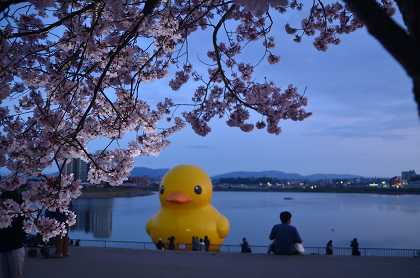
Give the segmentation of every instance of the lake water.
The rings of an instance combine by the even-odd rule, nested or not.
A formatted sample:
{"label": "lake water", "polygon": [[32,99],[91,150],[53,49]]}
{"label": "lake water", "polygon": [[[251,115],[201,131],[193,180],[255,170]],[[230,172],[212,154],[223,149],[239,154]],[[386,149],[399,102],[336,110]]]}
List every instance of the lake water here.
{"label": "lake water", "polygon": [[[214,192],[213,197],[213,205],[230,220],[231,228],[230,234],[225,240],[225,244],[239,244],[242,237],[246,237],[251,244],[258,245],[269,245],[268,235],[273,225],[279,222],[279,213],[284,210],[288,210],[293,213],[292,224],[297,227],[306,246],[324,246],[329,239],[333,240],[335,246],[348,246],[351,239],[357,237],[361,247],[420,248],[420,195],[414,195],[337,194],[331,193],[289,193],[267,192]],[[71,233],[72,238],[91,239],[103,239],[129,241],[151,241],[145,230],[145,226],[149,218],[156,214],[160,207],[158,195],[129,198],[97,199],[79,199],[73,204],[78,215],[78,222]],[[291,197],[293,200],[285,200],[284,197]]]}

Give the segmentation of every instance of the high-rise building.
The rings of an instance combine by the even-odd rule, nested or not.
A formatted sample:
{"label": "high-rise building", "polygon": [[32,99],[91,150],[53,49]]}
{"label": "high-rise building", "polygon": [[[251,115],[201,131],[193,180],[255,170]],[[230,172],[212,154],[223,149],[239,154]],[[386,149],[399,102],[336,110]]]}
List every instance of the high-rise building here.
{"label": "high-rise building", "polygon": [[64,170],[64,174],[68,175],[72,173],[76,179],[80,180],[82,182],[87,182],[89,164],[79,158],[73,158],[66,164]]}
{"label": "high-rise building", "polygon": [[414,171],[416,170],[409,170],[411,171],[406,171],[402,172],[401,176],[402,184],[408,188],[420,188],[420,175],[416,175],[418,174]]}
{"label": "high-rise building", "polygon": [[401,177],[402,183],[403,185],[407,185],[408,183],[411,179],[416,177],[417,175],[415,171],[416,170],[410,170],[408,171],[404,171],[401,173]]}

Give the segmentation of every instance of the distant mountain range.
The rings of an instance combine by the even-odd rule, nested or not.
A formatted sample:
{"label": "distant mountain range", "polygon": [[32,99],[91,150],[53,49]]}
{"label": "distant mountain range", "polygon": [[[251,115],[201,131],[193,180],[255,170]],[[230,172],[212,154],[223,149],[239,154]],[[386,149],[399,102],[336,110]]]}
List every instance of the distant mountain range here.
{"label": "distant mountain range", "polygon": [[241,171],[229,172],[227,173],[214,176],[212,178],[216,179],[227,178],[258,178],[267,177],[280,179],[291,180],[301,179],[302,175],[295,173],[286,173],[286,172],[270,170],[271,171]]}
{"label": "distant mountain range", "polygon": [[[217,180],[224,178],[260,178],[265,177],[274,178],[282,180],[305,180],[312,181],[334,179],[341,179],[364,178],[358,175],[342,174],[321,174],[303,175],[296,173],[288,173],[280,171],[272,170],[268,171],[238,171],[230,172],[213,176],[212,175],[212,179]],[[130,175],[133,176],[145,176],[155,181],[160,180],[165,174],[169,169],[165,168],[158,169],[154,169],[146,167],[134,167]],[[47,173],[47,175],[56,176],[58,172],[53,172],[51,173]],[[0,175],[4,175],[8,173],[0,171]]]}
{"label": "distant mountain range", "polygon": [[130,175],[133,176],[144,176],[148,177],[153,180],[161,179],[169,169],[155,169],[144,167],[134,167]]}
{"label": "distant mountain range", "polygon": [[[307,180],[314,181],[318,180],[335,179],[341,179],[362,178],[362,176],[346,174],[321,174],[303,175],[296,173],[288,173],[280,171],[271,170],[269,171],[240,171],[230,172],[218,175],[217,175],[211,177],[216,180],[223,178],[256,178],[267,177],[279,179],[284,180]],[[145,167],[136,167],[131,171],[131,176],[144,176],[148,177],[153,180],[160,180],[169,169],[153,169]]]}
{"label": "distant mountain range", "polygon": [[296,173],[288,173],[280,171],[270,170],[272,171],[249,171],[231,172],[219,175],[213,176],[212,179],[229,178],[254,178],[267,177],[274,178],[282,180],[307,180],[314,181],[318,180],[335,179],[343,179],[360,178],[362,177],[357,175],[343,174],[321,174],[303,175]]}

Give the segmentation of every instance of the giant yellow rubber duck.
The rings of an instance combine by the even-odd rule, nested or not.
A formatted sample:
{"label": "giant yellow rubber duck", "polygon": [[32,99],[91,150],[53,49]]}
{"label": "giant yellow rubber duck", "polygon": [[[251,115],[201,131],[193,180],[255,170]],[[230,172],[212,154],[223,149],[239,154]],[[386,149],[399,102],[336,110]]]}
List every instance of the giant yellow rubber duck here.
{"label": "giant yellow rubber duck", "polygon": [[167,244],[169,238],[175,236],[175,249],[191,249],[192,237],[194,236],[200,238],[208,237],[210,241],[210,250],[217,250],[229,232],[229,221],[211,205],[212,193],[212,184],[210,178],[203,170],[198,167],[190,165],[180,165],[169,170],[163,178],[159,192],[161,207],[160,211],[152,218],[148,222],[146,226],[147,233],[151,236],[152,240],[156,243],[160,240]]}

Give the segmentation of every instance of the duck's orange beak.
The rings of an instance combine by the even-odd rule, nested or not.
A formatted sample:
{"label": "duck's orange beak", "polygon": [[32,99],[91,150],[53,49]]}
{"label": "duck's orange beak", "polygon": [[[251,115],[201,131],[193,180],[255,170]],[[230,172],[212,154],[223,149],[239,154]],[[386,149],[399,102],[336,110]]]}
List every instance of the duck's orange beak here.
{"label": "duck's orange beak", "polygon": [[192,198],[186,194],[181,192],[172,192],[167,196],[166,201],[170,202],[171,203],[183,204],[188,203],[192,201]]}

